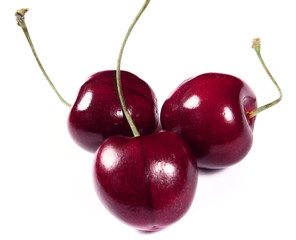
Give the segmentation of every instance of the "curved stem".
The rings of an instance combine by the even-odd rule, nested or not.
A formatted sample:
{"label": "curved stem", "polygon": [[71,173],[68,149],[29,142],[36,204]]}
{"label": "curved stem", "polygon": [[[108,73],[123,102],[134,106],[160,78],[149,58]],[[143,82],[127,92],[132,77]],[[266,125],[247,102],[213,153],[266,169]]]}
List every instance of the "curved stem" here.
{"label": "curved stem", "polygon": [[32,41],[29,34],[25,21],[25,13],[30,9],[24,8],[24,9],[17,10],[15,14],[18,25],[22,28],[23,31],[30,46],[34,56],[42,72],[50,85],[55,92],[57,96],[58,96],[62,103],[69,107],[71,107],[71,103],[70,105],[60,94],[57,90],[52,82],[48,76],[40,61],[35,49]]}
{"label": "curved stem", "polygon": [[127,41],[135,25],[141,16],[148,5],[150,1],[151,0],[145,0],[144,4],[135,18],[129,28],[125,36],[123,43],[122,43],[120,51],[117,62],[116,77],[116,85],[117,91],[122,109],[125,116],[129,124],[131,129],[134,136],[135,137],[140,136],[140,135],[132,118],[127,109],[127,108],[123,94],[122,90],[120,73],[121,61],[124,49]]}
{"label": "curved stem", "polygon": [[252,46],[256,52],[257,55],[264,69],[270,78],[277,88],[279,92],[280,95],[279,98],[269,103],[259,107],[247,113],[249,119],[255,116],[259,113],[275,105],[281,101],[283,96],[282,92],[279,86],[269,71],[264,62],[262,58],[260,50],[261,50],[261,43],[260,38],[257,38],[253,40],[253,46]]}

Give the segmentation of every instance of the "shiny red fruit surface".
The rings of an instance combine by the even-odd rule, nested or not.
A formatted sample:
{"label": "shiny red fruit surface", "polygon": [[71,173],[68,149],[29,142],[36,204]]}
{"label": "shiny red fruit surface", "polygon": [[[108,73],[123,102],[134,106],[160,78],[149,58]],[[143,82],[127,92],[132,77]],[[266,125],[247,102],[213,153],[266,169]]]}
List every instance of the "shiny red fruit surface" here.
{"label": "shiny red fruit surface", "polygon": [[219,73],[206,73],[187,80],[178,87],[163,104],[161,112],[161,122],[164,129],[172,131],[182,136],[191,147],[197,158],[198,166],[202,168],[215,169],[223,168],[234,164],[240,161],[249,151],[252,145],[253,137],[253,132],[255,117],[248,119],[246,113],[257,108],[257,104],[255,95],[248,85],[238,78],[233,76]]}
{"label": "shiny red fruit surface", "polygon": [[194,155],[189,147],[180,136],[168,131],[161,131],[146,136],[134,137],[113,136],[104,141],[96,153],[95,160],[95,186],[99,197],[102,202],[109,211],[118,218],[127,224],[144,231],[154,231],[165,227],[179,220],[187,211],[191,205],[196,191],[198,171],[196,161]]}
{"label": "shiny red fruit surface", "polygon": [[[71,109],[68,120],[68,129],[71,136],[77,144],[86,150],[91,152],[95,152],[101,143],[107,138],[114,135],[132,136],[132,133],[122,111],[116,89],[115,80],[116,82],[116,71],[111,70],[96,73],[89,78],[81,87],[76,100]],[[132,73],[125,71],[121,71],[121,79],[124,97],[127,105],[128,110],[139,132],[144,135],[156,131],[159,127],[157,100],[153,91],[148,84]]]}

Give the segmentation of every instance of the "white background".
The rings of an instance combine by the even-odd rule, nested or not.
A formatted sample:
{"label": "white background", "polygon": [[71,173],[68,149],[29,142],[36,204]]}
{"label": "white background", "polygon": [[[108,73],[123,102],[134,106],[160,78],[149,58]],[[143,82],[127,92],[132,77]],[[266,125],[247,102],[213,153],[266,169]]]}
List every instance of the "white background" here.
{"label": "white background", "polygon": [[64,1],[11,0],[1,4],[0,73],[0,140],[0,239],[7,240],[28,239],[32,240],[97,239],[198,239],[206,240],[227,239],[296,239],[295,226],[296,221],[295,126],[295,92],[296,80],[295,71],[296,41],[295,26],[296,20],[294,0],[251,0],[247,1],[227,0],[209,0],[205,1],[187,0],[152,0],[146,11],[136,26],[126,47],[121,68],[134,73],[149,83],[159,99],[159,109],[169,93],[188,77],[207,72],[220,72],[235,75],[247,82],[257,94],[259,106],[278,98],[277,91],[263,70],[251,45],[253,38],[260,37],[262,41],[262,54],[268,67],[282,88],[284,95],[283,101],[273,108],[260,114],[256,120],[253,147],[245,159],[233,167],[213,173],[200,172],[197,193],[193,204],[187,215],[174,225],[156,233],[144,234],[129,227],[114,218],[101,204],[95,193],[92,181],[93,155],[77,147],[68,134],[66,123],[69,110],[61,104],[46,82],[35,61],[21,29],[15,24],[14,11],[25,6],[31,9],[26,16],[26,21],[40,58],[55,85],[67,100],[73,104],[79,88],[88,76],[98,71],[115,69],[118,52],[125,33],[143,2],[138,0]]}

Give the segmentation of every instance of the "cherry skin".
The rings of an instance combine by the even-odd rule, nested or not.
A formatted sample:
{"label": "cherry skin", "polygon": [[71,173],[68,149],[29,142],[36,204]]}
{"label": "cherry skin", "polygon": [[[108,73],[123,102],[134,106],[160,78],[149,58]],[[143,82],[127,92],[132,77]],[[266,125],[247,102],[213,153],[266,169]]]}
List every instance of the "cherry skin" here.
{"label": "cherry skin", "polygon": [[178,87],[163,104],[161,112],[161,121],[163,129],[170,130],[182,136],[191,147],[197,159],[199,168],[216,169],[225,168],[238,162],[244,158],[252,146],[255,117],[249,118],[247,113],[257,108],[257,104],[255,95],[248,85],[238,78],[233,76],[219,73],[206,73],[187,80]]}
{"label": "cherry skin", "polygon": [[168,131],[161,131],[149,135],[136,137],[113,136],[104,141],[96,153],[95,158],[95,169],[94,173],[95,185],[99,198],[108,210],[114,215],[125,223],[134,227],[139,230],[148,231],[154,231],[165,227],[179,220],[188,210],[193,200],[197,184],[197,178],[198,174],[197,165],[194,154],[190,148],[180,136]]}
{"label": "cherry skin", "polygon": [[[91,152],[95,152],[101,143],[107,138],[114,135],[133,136],[130,127],[128,123],[123,115],[116,89],[115,80],[116,82],[116,71],[111,70],[99,72],[91,76],[81,87],[77,98],[70,111],[68,119],[68,129],[71,136],[77,144],[86,150]],[[157,100],[153,91],[148,84],[132,73],[125,71],[121,71],[122,84],[124,97],[125,97],[128,110],[132,117],[140,133],[144,135],[156,131],[159,127]]]}

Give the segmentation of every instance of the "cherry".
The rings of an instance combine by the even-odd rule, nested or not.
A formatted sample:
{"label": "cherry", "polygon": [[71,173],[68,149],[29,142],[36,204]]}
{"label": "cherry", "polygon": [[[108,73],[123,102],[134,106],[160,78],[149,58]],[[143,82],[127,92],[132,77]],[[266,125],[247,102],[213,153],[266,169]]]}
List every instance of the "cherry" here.
{"label": "cherry", "polygon": [[194,154],[190,148],[180,136],[170,131],[162,131],[143,136],[139,134],[131,116],[127,110],[124,96],[121,85],[121,76],[120,65],[122,54],[126,41],[133,27],[149,3],[149,0],[146,0],[144,4],[129,30],[122,46],[118,60],[116,75],[116,81],[118,94],[123,112],[133,132],[134,137],[114,136],[106,139],[100,146],[95,155],[95,169],[94,173],[95,185],[99,198],[108,210],[114,215],[124,222],[140,230],[147,231],[154,231],[170,225],[180,219],[188,210],[193,200],[197,184],[197,165]]}
{"label": "cherry", "polygon": [[[76,100],[71,109],[68,120],[68,127],[70,134],[77,144],[83,148],[91,152],[95,152],[104,139],[113,135],[117,135],[132,136],[132,132],[122,112],[120,103],[117,94],[115,85],[116,71],[107,71],[99,72],[91,76],[88,81],[82,85]],[[123,92],[130,113],[140,133],[144,135],[155,131],[159,125],[157,105],[157,101],[154,93],[147,83],[142,80],[135,75],[129,72],[121,71]]]}
{"label": "cherry", "polygon": [[[95,152],[100,144],[109,136],[116,135],[132,136],[132,132],[127,121],[123,115],[118,97],[116,93],[116,87],[115,82],[116,74],[116,70],[104,71],[91,75],[88,80],[81,87],[76,100],[72,107],[59,93],[51,81],[44,69],[39,59],[34,47],[24,20],[24,16],[28,9],[22,9],[16,12],[17,22],[22,28],[40,68],[47,80],[60,99],[66,106],[71,107],[70,113],[68,119],[68,129],[71,136],[76,143],[87,151]],[[148,84],[132,73],[125,71],[121,71],[123,88],[129,111],[140,133],[145,134],[152,133],[160,128],[158,116],[157,100],[153,91]]]}
{"label": "cherry", "polygon": [[179,220],[188,210],[193,200],[197,183],[197,167],[195,158],[191,150],[180,136],[168,131],[162,131],[145,136],[133,137],[113,136],[104,141],[98,150],[95,157],[96,161],[95,166],[95,184],[98,195],[106,208],[114,215],[126,223],[140,230],[152,231],[160,229]]}
{"label": "cherry", "polygon": [[203,168],[221,168],[235,163],[244,157],[248,152],[251,147],[252,143],[254,123],[255,118],[248,120],[245,114],[245,112],[256,108],[256,97],[250,88],[242,81],[234,76],[216,73],[207,73],[196,77],[178,87],[171,97],[165,101],[161,113],[161,121],[164,129],[168,129],[182,136],[191,146],[198,160],[199,166]]}
{"label": "cherry", "polygon": [[161,110],[161,121],[163,129],[170,130],[182,136],[191,147],[195,154],[200,168],[216,169],[225,168],[238,162],[244,158],[251,148],[253,139],[253,132],[256,115],[260,112],[274,105],[280,101],[282,97],[281,90],[271,75],[263,61],[260,52],[260,39],[254,39],[253,46],[263,66],[277,87],[280,93],[280,98],[267,105],[257,108],[257,103],[255,95],[249,86],[244,82],[238,78],[233,76],[219,73],[209,73],[200,75],[189,79],[182,83],[170,96],[164,103]]}

